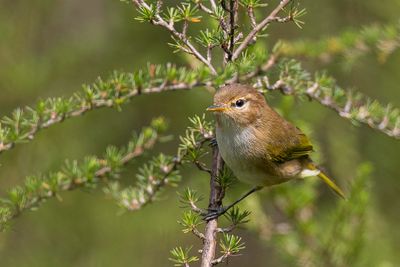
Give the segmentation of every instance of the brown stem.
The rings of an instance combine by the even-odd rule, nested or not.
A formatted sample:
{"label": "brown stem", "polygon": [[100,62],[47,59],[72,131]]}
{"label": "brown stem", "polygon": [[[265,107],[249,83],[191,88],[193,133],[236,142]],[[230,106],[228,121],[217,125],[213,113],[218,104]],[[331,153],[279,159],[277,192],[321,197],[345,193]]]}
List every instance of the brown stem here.
{"label": "brown stem", "polygon": [[236,22],[238,7],[238,1],[236,0],[230,0],[230,6],[228,12],[229,10],[230,20],[230,31],[229,36],[230,34],[230,39],[228,53],[228,57],[227,62],[232,61],[233,51],[234,51],[235,39],[235,34]]}
{"label": "brown stem", "polygon": [[[210,188],[209,209],[219,209],[222,205],[222,200],[224,196],[224,191],[217,181],[217,177],[223,168],[224,163],[221,157],[217,146],[213,148],[211,177],[210,178]],[[201,267],[212,267],[215,256],[217,243],[217,232],[218,226],[217,219],[214,219],[207,222],[205,229],[205,238],[203,243],[202,256]]]}
{"label": "brown stem", "polygon": [[253,7],[248,7],[247,11],[250,21],[250,23],[253,29],[257,26],[257,24],[255,16]]}

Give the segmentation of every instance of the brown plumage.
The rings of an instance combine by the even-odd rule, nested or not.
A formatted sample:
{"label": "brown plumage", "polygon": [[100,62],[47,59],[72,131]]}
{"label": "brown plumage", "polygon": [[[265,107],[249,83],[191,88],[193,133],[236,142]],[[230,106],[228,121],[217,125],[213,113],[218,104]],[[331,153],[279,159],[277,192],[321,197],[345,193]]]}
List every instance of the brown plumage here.
{"label": "brown plumage", "polygon": [[318,169],[309,156],[313,148],[307,137],[296,127],[282,117],[266,103],[264,96],[250,86],[238,84],[232,84],[218,90],[214,97],[214,105],[207,109],[215,112],[217,124],[216,133],[217,142],[221,152],[222,157],[238,178],[252,184],[260,186],[268,186],[285,182],[297,178],[303,178],[309,176],[318,176],[325,182],[338,194],[344,198],[342,191],[325,175]]}

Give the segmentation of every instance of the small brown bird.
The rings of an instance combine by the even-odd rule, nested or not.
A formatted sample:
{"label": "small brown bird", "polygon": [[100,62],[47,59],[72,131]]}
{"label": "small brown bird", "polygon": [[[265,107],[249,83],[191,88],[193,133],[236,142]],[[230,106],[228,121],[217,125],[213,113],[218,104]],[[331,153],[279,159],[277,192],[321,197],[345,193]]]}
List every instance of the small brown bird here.
{"label": "small brown bird", "polygon": [[298,128],[287,121],[268,105],[263,95],[249,85],[233,84],[224,87],[218,90],[214,97],[214,104],[206,109],[215,113],[216,117],[216,139],[222,157],[238,179],[257,186],[244,196],[224,210],[219,212],[219,215],[253,192],[265,186],[270,186],[286,182],[290,180],[312,176],[318,176],[340,196],[344,198],[343,191],[315,165],[309,156],[313,148],[307,136]]}

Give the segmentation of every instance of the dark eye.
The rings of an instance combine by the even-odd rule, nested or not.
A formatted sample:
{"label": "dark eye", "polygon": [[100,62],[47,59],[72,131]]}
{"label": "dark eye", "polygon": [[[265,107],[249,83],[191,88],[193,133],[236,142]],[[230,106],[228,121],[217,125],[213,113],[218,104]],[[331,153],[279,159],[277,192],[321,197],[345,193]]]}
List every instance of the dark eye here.
{"label": "dark eye", "polygon": [[241,108],[239,107],[243,107],[243,106],[245,103],[246,102],[242,99],[240,99],[235,102],[235,106]]}

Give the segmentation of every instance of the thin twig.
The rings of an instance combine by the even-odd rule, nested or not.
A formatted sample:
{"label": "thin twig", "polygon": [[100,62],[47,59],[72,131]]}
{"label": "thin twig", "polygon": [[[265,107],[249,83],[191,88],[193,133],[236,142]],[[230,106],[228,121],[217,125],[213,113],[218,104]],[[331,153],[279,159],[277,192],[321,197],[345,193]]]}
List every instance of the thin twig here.
{"label": "thin twig", "polygon": [[205,235],[199,231],[195,228],[194,227],[191,231],[193,234],[202,240],[205,240]]}
{"label": "thin twig", "polygon": [[191,210],[196,213],[203,216],[207,214],[207,211],[200,208],[193,202],[191,202],[193,201],[189,202]]}
{"label": "thin twig", "polygon": [[[203,57],[199,51],[195,48],[186,36],[185,32],[183,33],[178,32],[173,25],[173,24],[166,22],[158,13],[155,15],[155,19],[150,22],[154,24],[154,25],[158,25],[163,27],[167,29],[170,33],[184,43],[187,47],[192,55],[205,64],[211,71],[213,75],[217,75],[217,72],[213,65],[207,59]],[[132,0],[134,4],[135,4],[139,7],[143,7],[147,9],[150,9],[150,7],[145,1],[141,0]]]}
{"label": "thin twig", "polygon": [[239,46],[234,52],[232,57],[232,61],[236,60],[241,54],[250,44],[256,35],[261,31],[270,23],[275,20],[279,19],[281,18],[277,18],[277,14],[292,0],[282,0],[278,6],[263,20],[253,28],[253,30],[247,35],[243,41]]}
{"label": "thin twig", "polygon": [[238,8],[238,1],[236,0],[229,0],[230,2],[230,6],[228,11],[229,13],[229,25],[230,29],[229,36],[230,38],[228,52],[228,56],[227,60],[228,62],[232,61],[233,52],[235,43],[235,38],[236,20]]}
{"label": "thin twig", "polygon": [[214,14],[213,11],[203,4],[204,3],[199,2],[198,5],[199,9],[203,11],[209,15],[213,15]]}
{"label": "thin twig", "polygon": [[207,48],[207,60],[211,62],[212,62],[212,49],[213,47],[209,45]]}
{"label": "thin twig", "polygon": [[227,253],[224,254],[218,258],[212,261],[212,265],[217,265],[225,261],[230,255]]}
{"label": "thin twig", "polygon": [[210,0],[210,2],[211,6],[214,11],[218,8],[217,7],[215,0]]}
{"label": "thin twig", "polygon": [[195,160],[194,163],[199,170],[206,172],[210,174],[211,174],[211,170],[208,168],[207,168],[205,164],[197,160]]}
{"label": "thin twig", "polygon": [[254,12],[254,8],[250,6],[250,7],[247,8],[247,12],[250,19],[250,23],[253,28],[254,29],[257,25],[257,24]]}
{"label": "thin twig", "polygon": [[236,227],[236,226],[238,226],[233,224],[229,226],[224,228],[217,228],[217,232],[220,233],[229,233],[233,231]]}

